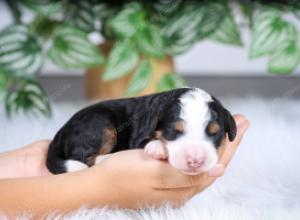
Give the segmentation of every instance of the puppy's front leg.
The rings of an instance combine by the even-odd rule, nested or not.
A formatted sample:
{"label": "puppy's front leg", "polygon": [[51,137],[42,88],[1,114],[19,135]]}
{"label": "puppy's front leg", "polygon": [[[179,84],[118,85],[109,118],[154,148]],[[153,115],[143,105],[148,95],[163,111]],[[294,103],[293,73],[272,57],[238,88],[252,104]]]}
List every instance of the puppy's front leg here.
{"label": "puppy's front leg", "polygon": [[163,142],[159,140],[155,140],[151,141],[145,146],[144,150],[146,154],[147,154],[154,159],[163,160],[167,159],[168,155],[166,147],[165,147]]}

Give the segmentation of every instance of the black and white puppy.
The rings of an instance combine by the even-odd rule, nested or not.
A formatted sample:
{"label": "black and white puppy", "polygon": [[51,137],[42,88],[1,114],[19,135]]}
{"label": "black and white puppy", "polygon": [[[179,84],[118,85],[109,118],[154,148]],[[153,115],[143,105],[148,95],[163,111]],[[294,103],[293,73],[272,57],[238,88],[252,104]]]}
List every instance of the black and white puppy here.
{"label": "black and white puppy", "polygon": [[228,133],[229,141],[234,141],[237,132],[235,122],[229,111],[225,109],[219,101],[204,91],[198,88],[182,88],[166,92],[141,97],[104,101],[86,108],[75,114],[60,130],[56,135],[50,145],[47,158],[47,166],[52,173],[72,172],[92,166],[103,159],[103,155],[129,149],[142,148],[152,157],[158,159],[167,159],[172,166],[180,171],[191,175],[210,170],[217,164],[218,158],[217,150]]}

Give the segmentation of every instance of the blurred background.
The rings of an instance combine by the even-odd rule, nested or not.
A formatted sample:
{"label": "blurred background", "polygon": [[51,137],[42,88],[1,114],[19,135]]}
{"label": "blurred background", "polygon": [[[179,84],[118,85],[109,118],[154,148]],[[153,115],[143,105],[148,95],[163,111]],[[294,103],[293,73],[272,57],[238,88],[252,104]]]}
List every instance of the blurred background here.
{"label": "blurred background", "polygon": [[[263,219],[299,219],[300,201],[300,172],[298,171],[300,150],[298,140],[300,129],[300,64],[300,0],[265,1],[261,0],[216,0],[212,1],[170,0],[141,1],[95,0],[0,0],[0,151],[10,150],[41,139],[51,139],[73,114],[90,103],[105,99],[136,96],[187,86],[199,87],[208,91],[221,100],[232,113],[242,113],[250,120],[251,126],[223,178],[199,196],[201,207],[195,206],[196,210],[207,209],[210,214],[221,213],[220,206],[235,213],[243,205],[254,205],[257,209],[245,209],[245,215],[256,213],[266,213]],[[217,205],[215,210],[211,212],[212,204]],[[233,209],[228,208],[234,203]],[[279,216],[293,216],[288,218]]]}
{"label": "blurred background", "polygon": [[[27,0],[7,1],[0,2],[0,60],[2,101],[8,112],[32,112],[33,108],[47,115],[48,98],[53,101],[81,101],[87,99],[102,99],[143,94],[174,88],[184,84],[203,88],[217,96],[260,96],[270,98],[277,98],[288,94],[289,98],[300,98],[300,93],[299,42],[298,31],[300,27],[299,15],[300,7],[298,1],[252,1],[248,0],[234,1],[193,1],[175,0],[139,1],[107,1],[93,0],[87,1]],[[27,95],[25,87],[30,83],[41,90],[32,101]],[[20,98],[22,90],[24,98]]]}
{"label": "blurred background", "polygon": [[[300,1],[255,1],[247,0],[231,1],[227,0],[207,1],[175,0],[138,1],[70,0],[1,0],[0,5],[0,100],[2,127],[7,132],[6,136],[15,131],[21,122],[48,120],[56,125],[46,134],[30,138],[51,138],[53,134],[71,115],[83,106],[99,100],[143,95],[185,86],[191,86],[203,88],[225,102],[229,100],[240,100],[239,105],[244,105],[252,98],[257,98],[264,103],[281,104],[277,99],[282,99],[297,103],[300,96],[300,45],[299,41],[300,19]],[[58,124],[55,112],[60,112],[61,105],[68,105]],[[11,125],[10,133],[6,128]]]}

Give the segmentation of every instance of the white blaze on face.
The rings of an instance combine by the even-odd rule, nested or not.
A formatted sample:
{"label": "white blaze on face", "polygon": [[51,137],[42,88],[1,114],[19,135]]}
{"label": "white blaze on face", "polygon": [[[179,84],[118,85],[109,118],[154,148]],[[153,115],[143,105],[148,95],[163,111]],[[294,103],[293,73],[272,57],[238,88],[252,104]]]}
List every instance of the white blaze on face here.
{"label": "white blaze on face", "polygon": [[166,146],[168,151],[170,164],[177,169],[190,174],[209,170],[211,168],[217,163],[218,157],[216,150],[211,140],[208,139],[205,130],[211,116],[210,110],[208,106],[209,102],[213,101],[211,95],[200,89],[195,89],[186,93],[180,98],[181,108],[180,117],[184,123],[184,134],[175,140],[166,142]]}

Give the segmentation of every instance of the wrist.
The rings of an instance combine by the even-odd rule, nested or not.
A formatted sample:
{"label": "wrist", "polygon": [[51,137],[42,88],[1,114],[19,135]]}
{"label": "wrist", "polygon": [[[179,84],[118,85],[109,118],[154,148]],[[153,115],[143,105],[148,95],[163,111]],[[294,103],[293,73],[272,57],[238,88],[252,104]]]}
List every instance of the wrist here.
{"label": "wrist", "polygon": [[111,185],[110,180],[109,182],[109,177],[101,165],[97,165],[91,168],[78,172],[78,181],[81,181],[80,187],[82,188],[79,191],[83,194],[85,194],[86,198],[84,198],[85,202],[81,205],[84,205],[92,207],[103,206],[115,204],[116,201],[114,201],[115,197],[113,192],[114,188]]}
{"label": "wrist", "polygon": [[24,162],[24,151],[20,150],[13,150],[15,151],[11,151],[3,153],[0,154],[0,178],[10,178],[21,177],[23,176],[24,166],[23,168]]}
{"label": "wrist", "polygon": [[30,177],[41,176],[52,175],[49,171],[46,166],[46,160],[48,147],[47,142],[45,145],[45,141],[40,141],[38,142],[33,144],[27,147],[25,147],[21,149],[23,153],[23,176],[26,177]]}

